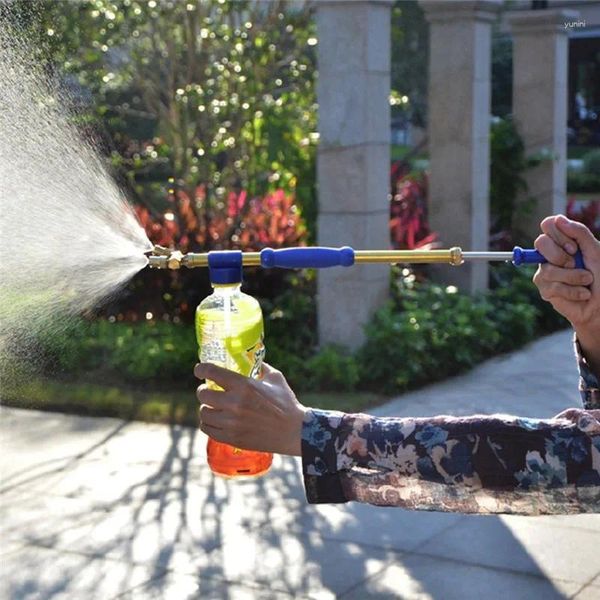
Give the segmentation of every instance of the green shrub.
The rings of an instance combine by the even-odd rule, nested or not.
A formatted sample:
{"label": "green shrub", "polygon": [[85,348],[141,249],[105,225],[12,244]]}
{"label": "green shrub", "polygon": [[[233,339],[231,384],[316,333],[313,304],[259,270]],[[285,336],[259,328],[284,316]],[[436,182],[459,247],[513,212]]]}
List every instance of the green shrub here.
{"label": "green shrub", "polygon": [[583,172],[590,175],[595,175],[596,177],[600,177],[600,149],[595,149],[588,152],[584,155],[583,162]]}
{"label": "green shrub", "polygon": [[261,300],[265,329],[266,361],[283,372],[294,389],[308,389],[315,383],[308,366],[308,360],[315,355],[317,344],[317,325],[314,274],[299,274],[290,278],[290,288],[273,300]]}
{"label": "green shrub", "polygon": [[524,143],[515,123],[510,117],[501,118],[495,117],[490,128],[490,207],[492,231],[496,233],[504,231],[511,231],[514,243],[525,243],[527,236],[519,227],[520,221],[532,211],[535,203],[535,198],[526,195],[528,187],[525,177],[527,171],[538,165],[543,161],[551,158],[542,152],[532,155],[527,155]]}
{"label": "green shrub", "polygon": [[[543,300],[532,280],[534,268],[530,267],[515,268],[511,265],[504,264],[494,266],[490,271],[492,284],[490,294],[499,309],[505,310],[508,308],[514,315],[525,310],[531,312],[528,318],[517,318],[510,328],[501,330],[506,332],[507,336],[517,340],[523,338],[523,343],[527,342],[533,336],[552,332],[569,326],[568,321],[558,313],[554,309],[550,303]],[[533,322],[534,326],[533,332],[529,328]]]}
{"label": "green shrub", "polygon": [[539,295],[531,279],[531,270],[520,270],[510,266],[501,266],[492,270],[494,286],[486,295],[473,298],[457,292],[451,287],[446,288],[430,283],[414,284],[410,281],[400,279],[394,300],[378,311],[367,328],[367,341],[358,353],[360,372],[359,386],[388,393],[396,393],[461,372],[497,353],[513,350],[531,341],[537,334],[556,330],[568,324]]}
{"label": "green shrub", "polygon": [[358,365],[354,356],[350,355],[342,349],[335,346],[326,346],[308,360],[306,384],[303,390],[310,391],[351,391],[355,389],[360,377]]}
{"label": "green shrub", "polygon": [[90,323],[82,319],[65,320],[60,328],[55,322],[50,326],[39,331],[34,331],[35,340],[34,344],[36,359],[43,370],[50,371],[72,371],[89,367],[92,360],[96,356],[93,352],[82,351],[93,339],[90,329]]}
{"label": "green shrub", "polygon": [[[173,380],[181,378],[190,378],[193,371],[193,366],[198,360],[197,350],[193,327],[160,322],[154,322],[145,326],[131,325],[121,326],[115,339],[113,351],[109,355],[109,365],[117,372],[121,373],[134,380],[144,380],[159,377],[164,380]],[[98,324],[108,332],[113,324],[102,322]]]}
{"label": "green shrub", "polygon": [[64,329],[43,337],[40,342],[43,347],[45,372],[79,373],[100,368],[111,371],[118,377],[135,381],[150,379],[172,380],[191,375],[193,366],[197,360],[193,327],[160,322],[128,323],[117,322],[113,323],[105,320],[90,322],[81,320],[70,324]]}
{"label": "green shrub", "polygon": [[491,317],[493,312],[491,304],[481,299],[474,300],[446,288],[431,284],[424,284],[407,291],[401,305],[391,302],[378,312],[367,328],[367,341],[359,353],[359,362],[361,366],[361,383],[391,393],[415,387],[426,382],[438,380],[472,366],[493,352],[500,339],[500,335]]}
{"label": "green shrub", "polygon": [[567,176],[567,189],[569,193],[594,193],[600,191],[600,175],[597,173],[591,173],[582,171],[580,172],[569,172]]}
{"label": "green shrub", "polygon": [[[189,324],[176,324],[159,321],[146,321],[138,323],[111,322],[107,320],[87,321],[80,319],[49,331],[39,332],[37,343],[42,370],[47,374],[63,373],[78,374],[101,368],[111,378],[134,382],[190,380],[193,366],[197,361],[197,348],[193,326]],[[308,360],[314,356],[317,343],[316,326],[316,309],[311,278],[291,278],[294,286],[275,299],[262,301],[267,351],[266,361],[288,374],[291,383],[300,389],[318,386],[318,379],[309,371]]]}

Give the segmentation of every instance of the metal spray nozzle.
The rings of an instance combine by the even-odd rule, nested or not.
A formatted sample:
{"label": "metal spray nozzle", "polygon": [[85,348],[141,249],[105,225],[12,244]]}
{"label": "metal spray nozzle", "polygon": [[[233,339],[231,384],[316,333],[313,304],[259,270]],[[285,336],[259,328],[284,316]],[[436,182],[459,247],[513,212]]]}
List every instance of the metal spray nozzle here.
{"label": "metal spray nozzle", "polygon": [[152,250],[148,258],[150,268],[178,270],[181,267],[184,254],[177,250],[171,250],[159,245],[155,245]]}
{"label": "metal spray nozzle", "polygon": [[[208,266],[208,253],[188,253],[184,254],[178,250],[172,250],[156,244],[148,255],[148,264],[150,268],[157,269],[164,269],[177,270],[183,267],[191,268]],[[259,259],[255,258],[254,262],[247,264],[260,265]],[[258,253],[247,253],[259,257]]]}

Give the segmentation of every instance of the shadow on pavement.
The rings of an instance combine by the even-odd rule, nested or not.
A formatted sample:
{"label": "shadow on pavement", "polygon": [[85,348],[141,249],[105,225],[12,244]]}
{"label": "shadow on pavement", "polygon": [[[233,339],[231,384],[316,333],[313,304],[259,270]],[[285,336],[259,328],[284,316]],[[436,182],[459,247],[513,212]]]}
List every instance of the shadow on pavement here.
{"label": "shadow on pavement", "polygon": [[[298,461],[276,458],[271,474],[258,479],[239,482],[212,477],[204,460],[205,437],[194,429],[174,426],[144,430],[143,426],[111,421],[112,427],[94,442],[68,455],[52,457],[16,472],[1,482],[0,495],[4,507],[2,560],[7,598],[52,598],[61,592],[65,597],[108,598],[187,598],[290,597],[376,597],[378,580],[394,572],[393,594],[381,592],[385,597],[401,597],[411,589],[414,597],[472,597],[454,580],[455,596],[445,582],[484,566],[505,577],[516,574],[546,582],[546,597],[562,597],[510,529],[498,517],[467,517],[453,514],[413,512],[355,504],[314,506],[306,504]],[[56,443],[60,444],[61,430],[56,428]],[[439,564],[447,566],[440,578]],[[488,597],[500,596],[488,590]]]}

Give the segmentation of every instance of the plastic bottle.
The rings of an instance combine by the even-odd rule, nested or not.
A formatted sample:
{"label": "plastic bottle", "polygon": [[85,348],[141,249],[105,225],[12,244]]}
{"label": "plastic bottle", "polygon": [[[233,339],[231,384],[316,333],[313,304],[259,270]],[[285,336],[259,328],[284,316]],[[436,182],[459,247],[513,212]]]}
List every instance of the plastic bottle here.
{"label": "plastic bottle", "polygon": [[[200,350],[199,354],[201,362],[209,362],[257,379],[261,373],[262,362],[265,352],[263,341],[264,334],[262,313],[258,301],[241,291],[241,257],[239,268],[210,268],[210,274],[213,293],[202,301],[196,312],[196,335]],[[213,473],[226,477],[245,477],[262,475],[268,471],[272,462],[272,454],[268,453],[244,450],[216,441],[209,437],[207,448],[208,463]],[[206,381],[210,388],[220,390],[219,386],[213,382]]]}

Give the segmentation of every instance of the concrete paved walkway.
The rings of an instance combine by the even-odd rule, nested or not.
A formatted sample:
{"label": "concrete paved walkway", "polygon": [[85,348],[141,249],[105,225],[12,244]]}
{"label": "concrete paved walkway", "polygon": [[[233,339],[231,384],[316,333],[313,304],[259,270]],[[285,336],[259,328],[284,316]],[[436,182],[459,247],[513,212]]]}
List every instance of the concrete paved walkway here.
{"label": "concrete paved walkway", "polygon": [[[506,599],[600,598],[600,515],[553,517],[482,517],[385,509],[356,504],[313,507],[306,504],[297,460],[277,457],[272,474],[255,481],[233,482],[212,477],[205,463],[205,436],[192,429],[52,414],[3,408],[1,412],[0,483],[0,595],[3,599],[46,598],[91,599],[208,599],[331,598],[358,599],[381,598]],[[531,416],[550,416],[578,402],[576,371],[571,352],[570,333],[562,332],[534,343],[523,351],[491,361],[464,376],[403,396],[376,410],[378,414],[419,416],[443,413],[508,412]]]}

